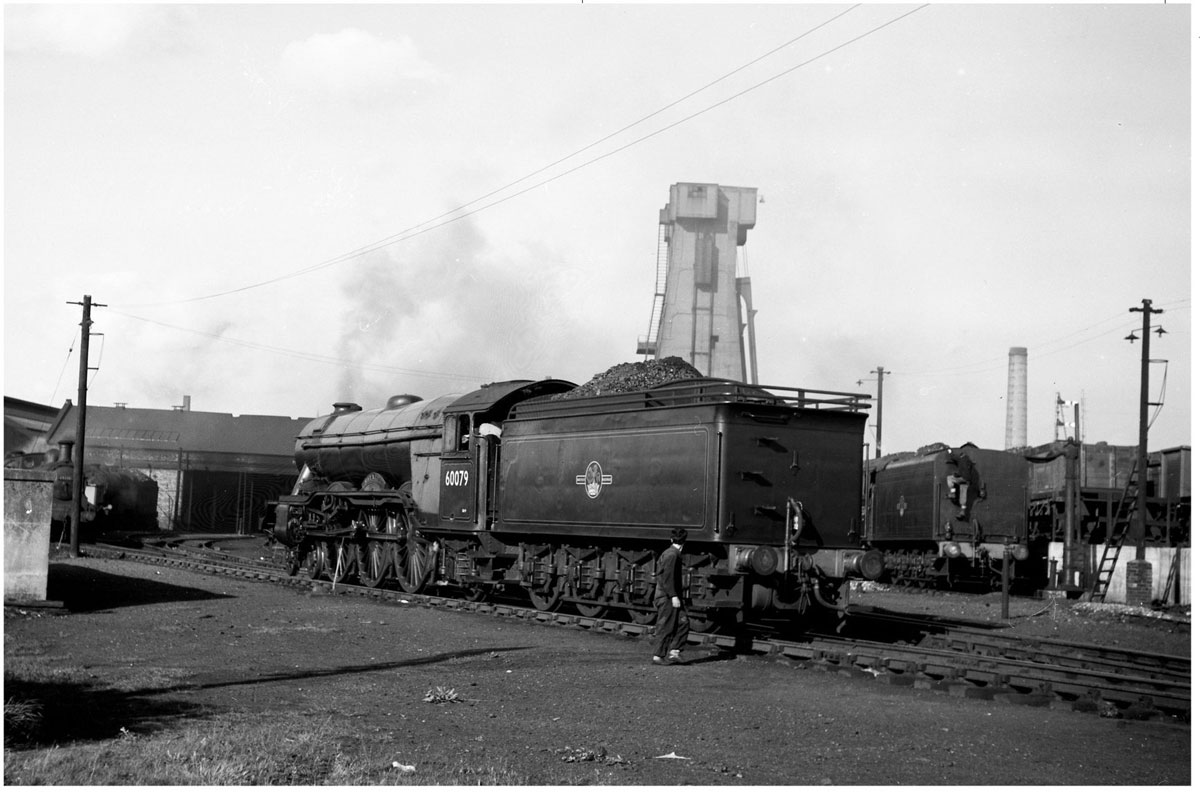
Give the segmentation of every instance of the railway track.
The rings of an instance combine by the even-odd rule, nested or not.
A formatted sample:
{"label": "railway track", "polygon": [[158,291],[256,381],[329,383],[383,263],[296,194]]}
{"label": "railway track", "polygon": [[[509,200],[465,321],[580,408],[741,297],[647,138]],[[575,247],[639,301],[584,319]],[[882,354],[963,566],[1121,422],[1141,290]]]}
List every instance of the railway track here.
{"label": "railway track", "polygon": [[[892,621],[905,641],[885,642],[863,637],[819,635],[796,638],[692,632],[690,644],[711,654],[767,655],[794,666],[969,697],[1090,712],[1109,717],[1190,721],[1190,659],[1051,639],[1030,638],[981,629],[951,627],[937,621],[892,614],[859,614],[851,610],[849,620],[858,635]],[[654,627],[634,622],[544,611],[522,603],[486,603],[440,594],[416,594],[292,576],[281,565],[265,560],[254,561],[199,544],[188,546],[170,544],[134,549],[98,544],[87,549],[89,556],[116,558],[201,571],[208,574],[264,581],[303,590],[323,588],[335,593],[381,601],[480,613],[602,632],[637,639],[649,635]]]}

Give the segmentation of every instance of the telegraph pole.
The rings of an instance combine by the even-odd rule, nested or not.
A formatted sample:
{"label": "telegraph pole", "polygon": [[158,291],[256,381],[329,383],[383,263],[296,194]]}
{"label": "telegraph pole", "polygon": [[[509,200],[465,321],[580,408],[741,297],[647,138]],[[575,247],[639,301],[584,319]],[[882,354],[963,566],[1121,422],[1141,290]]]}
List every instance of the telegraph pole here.
{"label": "telegraph pole", "polygon": [[[878,459],[881,455],[882,418],[883,410],[883,381],[884,375],[891,374],[891,371],[885,371],[882,366],[878,366],[874,371],[877,377],[877,396],[875,457]],[[862,385],[864,381],[859,379],[858,385]]]}
{"label": "telegraph pole", "polygon": [[[1150,315],[1162,313],[1162,309],[1153,309],[1151,300],[1143,298],[1141,307],[1133,307],[1128,311],[1142,313],[1142,347],[1139,408],[1139,439],[1137,465],[1137,493],[1136,516],[1132,526],[1136,548],[1136,557],[1126,563],[1126,603],[1136,605],[1148,605],[1153,598],[1153,567],[1151,562],[1145,559],[1146,509],[1146,491],[1148,484],[1148,436]],[[1138,338],[1132,333],[1126,338],[1133,342]],[[1160,335],[1166,332],[1160,327],[1156,330]]]}
{"label": "telegraph pole", "polygon": [[75,558],[80,557],[80,530],[81,504],[84,497],[84,454],[86,423],[86,406],[87,380],[89,368],[89,339],[91,322],[91,308],[105,306],[101,304],[93,304],[90,295],[85,295],[82,302],[67,302],[83,306],[81,326],[81,335],[74,467],[72,488],[70,557]]}
{"label": "telegraph pole", "polygon": [[1139,421],[1139,439],[1137,464],[1138,478],[1137,501],[1137,519],[1135,531],[1136,559],[1140,561],[1145,559],[1145,530],[1147,521],[1146,504],[1146,490],[1148,483],[1148,434],[1150,327],[1150,314],[1160,314],[1164,310],[1151,308],[1153,301],[1143,298],[1141,307],[1130,308],[1129,312],[1141,312],[1143,316],[1142,333],[1142,350],[1140,380]]}

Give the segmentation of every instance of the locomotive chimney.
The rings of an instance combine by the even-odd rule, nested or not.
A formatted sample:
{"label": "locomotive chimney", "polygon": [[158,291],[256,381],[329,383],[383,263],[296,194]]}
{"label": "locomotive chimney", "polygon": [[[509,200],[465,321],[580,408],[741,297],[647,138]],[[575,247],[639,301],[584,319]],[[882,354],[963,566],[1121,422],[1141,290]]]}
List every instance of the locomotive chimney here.
{"label": "locomotive chimney", "polygon": [[1025,447],[1027,443],[1027,349],[1023,347],[1012,347],[1009,351],[1009,358],[1005,446],[1006,450]]}
{"label": "locomotive chimney", "polygon": [[75,442],[71,440],[63,440],[58,443],[60,452],[59,461],[68,463],[72,461],[72,450]]}
{"label": "locomotive chimney", "polygon": [[359,404],[350,402],[338,402],[333,404],[334,412],[336,414],[348,413],[360,411],[363,409]]}

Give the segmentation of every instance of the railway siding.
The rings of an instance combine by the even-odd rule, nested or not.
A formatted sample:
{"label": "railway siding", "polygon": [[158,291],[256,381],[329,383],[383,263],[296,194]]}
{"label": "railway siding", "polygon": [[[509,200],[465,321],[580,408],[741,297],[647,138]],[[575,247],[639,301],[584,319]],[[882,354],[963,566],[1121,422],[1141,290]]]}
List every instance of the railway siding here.
{"label": "railway siding", "polygon": [[[748,653],[771,655],[792,666],[872,679],[970,698],[988,699],[1001,698],[1014,703],[1068,708],[1102,716],[1135,719],[1190,720],[1190,659],[1097,645],[950,629],[937,620],[929,622],[939,633],[926,635],[920,645],[892,644],[860,639],[818,636],[801,639],[692,633],[691,642],[711,654]],[[210,574],[254,579],[298,588],[455,610],[467,610],[503,618],[528,620],[557,626],[598,631],[633,638],[647,637],[652,629],[644,624],[544,611],[516,604],[487,604],[438,595],[417,595],[339,583],[317,582],[293,576],[274,565],[198,546],[134,550],[96,547],[95,556],[120,557],[136,561],[190,568]],[[914,618],[900,614],[895,620],[910,625]],[[875,623],[884,619],[872,614]]]}

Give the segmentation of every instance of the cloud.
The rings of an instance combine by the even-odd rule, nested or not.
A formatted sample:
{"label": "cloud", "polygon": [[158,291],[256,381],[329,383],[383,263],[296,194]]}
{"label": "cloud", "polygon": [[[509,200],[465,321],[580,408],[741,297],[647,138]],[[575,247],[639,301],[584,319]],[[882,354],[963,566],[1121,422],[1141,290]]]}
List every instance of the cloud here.
{"label": "cloud", "polygon": [[5,48],[7,52],[64,54],[97,59],[126,55],[177,50],[187,42],[195,11],[187,7],[166,5],[46,5],[8,5],[5,16]]}
{"label": "cloud", "polygon": [[392,89],[407,81],[427,81],[437,79],[438,71],[420,56],[414,43],[407,36],[396,40],[382,40],[362,30],[347,28],[336,34],[317,34],[303,41],[293,41],[284,49],[281,60],[281,72],[285,78],[300,87],[337,94],[361,95]]}

